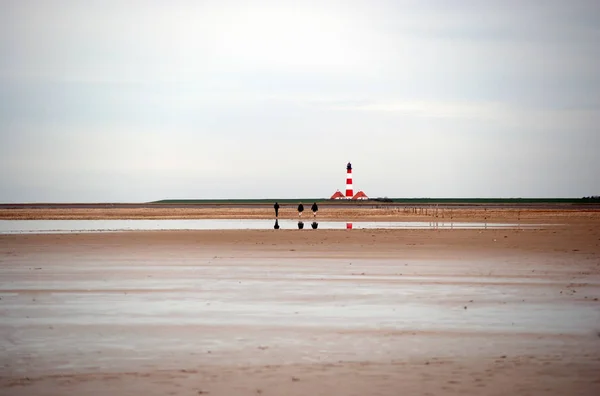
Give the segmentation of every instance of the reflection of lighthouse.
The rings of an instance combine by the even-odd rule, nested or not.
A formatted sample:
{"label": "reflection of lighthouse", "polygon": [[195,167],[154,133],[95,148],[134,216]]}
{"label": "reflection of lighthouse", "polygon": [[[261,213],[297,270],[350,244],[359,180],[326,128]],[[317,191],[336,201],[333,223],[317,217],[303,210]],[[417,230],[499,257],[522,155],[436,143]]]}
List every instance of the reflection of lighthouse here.
{"label": "reflection of lighthouse", "polygon": [[345,198],[348,199],[352,199],[354,194],[353,193],[352,171],[352,166],[350,162],[348,162],[347,166],[346,187],[346,191]]}

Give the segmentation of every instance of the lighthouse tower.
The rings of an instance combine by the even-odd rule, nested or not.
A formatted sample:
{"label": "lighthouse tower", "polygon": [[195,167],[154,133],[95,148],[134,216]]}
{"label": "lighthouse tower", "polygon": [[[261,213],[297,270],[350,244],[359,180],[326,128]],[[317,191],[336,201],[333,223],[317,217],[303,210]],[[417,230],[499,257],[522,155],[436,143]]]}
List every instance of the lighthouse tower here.
{"label": "lighthouse tower", "polygon": [[362,191],[358,191],[355,195],[353,190],[352,169],[352,165],[348,161],[346,169],[346,187],[345,194],[338,190],[329,198],[332,199],[338,199],[361,200],[369,200],[368,196]]}
{"label": "lighthouse tower", "polygon": [[345,198],[348,199],[352,199],[354,195],[353,192],[352,171],[352,166],[350,162],[348,162],[347,166],[346,187],[346,191]]}

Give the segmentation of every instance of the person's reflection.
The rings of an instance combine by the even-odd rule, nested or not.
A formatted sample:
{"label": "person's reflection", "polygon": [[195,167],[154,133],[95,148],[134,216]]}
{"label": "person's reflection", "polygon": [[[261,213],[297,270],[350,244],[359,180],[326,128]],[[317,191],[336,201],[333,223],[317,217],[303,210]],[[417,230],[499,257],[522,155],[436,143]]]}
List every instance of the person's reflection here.
{"label": "person's reflection", "polygon": [[298,229],[303,229],[304,225],[305,224],[301,221],[299,221],[298,224]]}
{"label": "person's reflection", "polygon": [[280,227],[278,223],[278,219],[275,220],[274,229],[279,229]]}
{"label": "person's reflection", "polygon": [[317,229],[318,227],[318,223],[315,221],[313,221],[311,225],[312,229]]}
{"label": "person's reflection", "polygon": [[352,223],[348,222],[347,224],[346,222],[346,229],[352,229]]}

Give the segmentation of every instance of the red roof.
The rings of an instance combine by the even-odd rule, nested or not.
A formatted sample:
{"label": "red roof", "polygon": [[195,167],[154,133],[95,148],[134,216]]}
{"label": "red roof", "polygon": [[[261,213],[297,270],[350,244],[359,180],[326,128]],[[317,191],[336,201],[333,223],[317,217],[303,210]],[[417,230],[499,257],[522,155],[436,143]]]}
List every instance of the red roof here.
{"label": "red roof", "polygon": [[332,195],[330,199],[336,199],[345,198],[343,194],[338,190],[339,191],[337,191]]}
{"label": "red roof", "polygon": [[352,198],[353,200],[360,199],[368,199],[368,196],[362,191],[358,191]]}

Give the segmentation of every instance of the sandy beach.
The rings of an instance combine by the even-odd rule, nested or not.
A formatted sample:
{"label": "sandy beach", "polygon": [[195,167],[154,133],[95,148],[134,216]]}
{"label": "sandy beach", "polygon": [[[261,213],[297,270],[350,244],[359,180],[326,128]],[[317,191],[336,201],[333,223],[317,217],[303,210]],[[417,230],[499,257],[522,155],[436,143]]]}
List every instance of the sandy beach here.
{"label": "sandy beach", "polygon": [[600,0],[564,1],[232,1],[0,0],[0,396],[600,396]]}
{"label": "sandy beach", "polygon": [[[553,226],[529,230],[285,230],[161,231],[67,234],[0,235],[0,395],[127,394],[170,395],[509,395],[600,395],[600,220],[597,213],[583,212],[551,212]],[[549,212],[529,212],[520,216],[538,221]],[[388,218],[389,214],[370,212],[354,218]],[[402,220],[415,215],[402,212],[394,215]],[[472,218],[491,213],[478,211]]]}
{"label": "sandy beach", "polygon": [[[524,223],[562,221],[570,223],[578,221],[597,221],[600,217],[600,204],[578,205],[558,205],[554,204],[538,205],[441,205],[420,205],[416,206],[376,203],[378,202],[346,203],[325,202],[320,204],[318,215],[319,220],[368,221],[477,221],[500,222],[520,222]],[[93,205],[55,205],[49,204],[25,205],[0,205],[0,220],[87,220],[110,219],[274,219],[274,209],[270,204],[246,205],[158,205],[151,204],[143,205]],[[279,213],[279,219],[297,219],[298,215],[296,204],[282,204]],[[303,217],[311,219],[312,215],[307,204]]]}

